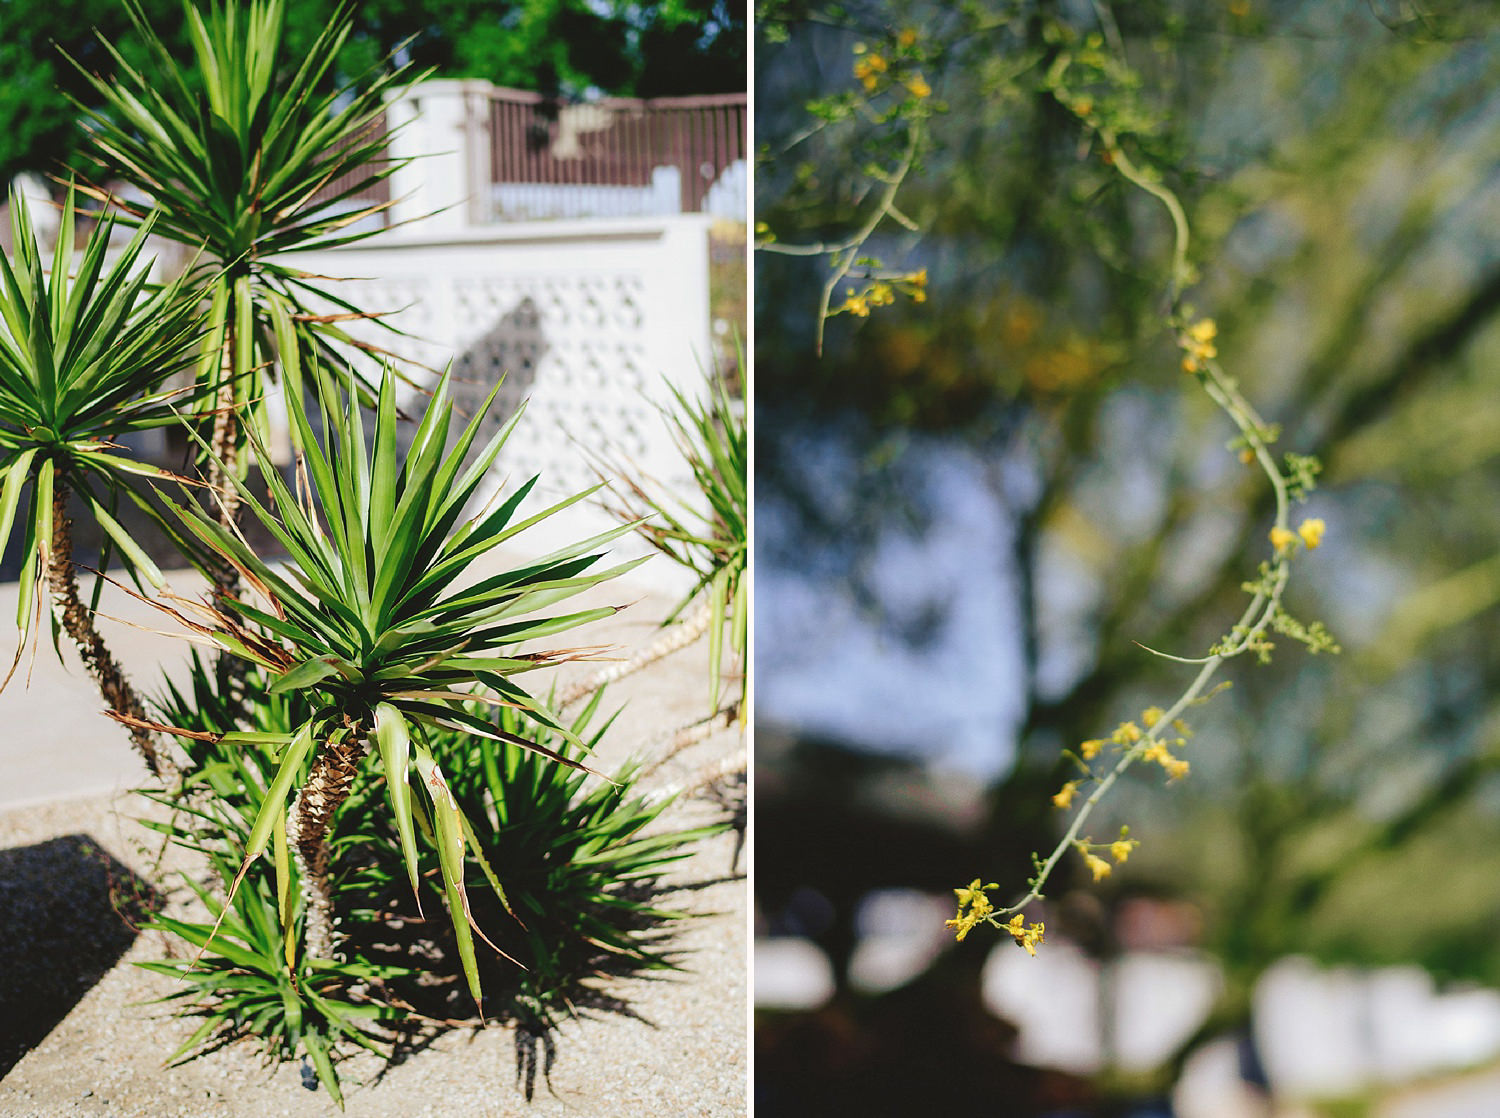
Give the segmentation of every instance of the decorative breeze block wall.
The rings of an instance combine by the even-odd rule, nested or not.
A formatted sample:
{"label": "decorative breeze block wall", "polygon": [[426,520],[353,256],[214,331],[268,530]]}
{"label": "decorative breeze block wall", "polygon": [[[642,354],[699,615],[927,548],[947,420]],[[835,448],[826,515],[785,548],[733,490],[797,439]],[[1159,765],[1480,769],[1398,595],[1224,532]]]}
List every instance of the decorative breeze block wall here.
{"label": "decorative breeze block wall", "polygon": [[[335,286],[340,295],[365,310],[391,312],[386,320],[410,336],[401,337],[364,322],[349,331],[434,370],[452,363],[458,407],[470,416],[503,375],[505,384],[483,430],[491,434],[527,399],[527,412],[497,461],[495,485],[514,486],[540,473],[536,494],[549,504],[597,483],[587,450],[634,467],[689,500],[693,484],[656,405],[670,400],[667,383],[701,396],[709,367],[708,218],[696,214],[660,218],[545,222],[471,227],[428,236],[399,230],[358,245],[283,257],[284,262],[321,276],[350,277]],[[536,546],[602,530],[613,522],[598,508],[580,508],[521,537]],[[637,572],[666,590],[685,583],[664,559]],[[407,371],[430,384],[433,375],[408,366]],[[643,553],[636,547],[615,547],[616,552]],[[420,405],[412,388],[406,399]]]}

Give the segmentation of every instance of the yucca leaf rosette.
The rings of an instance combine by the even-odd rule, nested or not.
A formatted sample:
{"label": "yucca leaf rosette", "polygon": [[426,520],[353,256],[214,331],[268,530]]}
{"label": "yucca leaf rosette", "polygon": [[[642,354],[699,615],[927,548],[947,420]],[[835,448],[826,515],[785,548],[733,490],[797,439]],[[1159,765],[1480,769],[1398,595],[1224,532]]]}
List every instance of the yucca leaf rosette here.
{"label": "yucca leaf rosette", "polygon": [[[157,505],[131,482],[139,478],[163,480],[170,475],[133,455],[124,444],[132,435],[180,422],[179,409],[192,408],[203,392],[168,387],[170,377],[193,361],[192,306],[177,283],[153,287],[142,254],[151,223],[143,224],[123,250],[109,258],[115,223],[107,218],[94,227],[77,255],[74,194],[70,191],[61,212],[49,267],[24,197],[11,194],[13,261],[0,256],[0,550],[18,527],[23,536],[17,622],[20,633],[13,672],[36,620],[42,586],[51,592],[53,626],[69,635],[110,707],[140,715],[141,705],[93,625],[92,613],[80,599],[73,563],[69,499],[76,493],[100,528],[105,542],[101,571],[116,553],[139,584],[162,585],[162,573],[119,518],[121,496],[156,517]],[[148,732],[135,727],[132,741],[158,776],[162,761]]]}
{"label": "yucca leaf rosette", "polygon": [[244,506],[287,552],[284,565],[263,561],[238,534],[190,502],[174,506],[187,530],[234,565],[251,594],[210,605],[180,602],[176,614],[198,633],[265,671],[273,693],[301,692],[313,714],[288,735],[229,732],[220,740],[282,750],[278,769],[246,844],[246,865],[265,851],[289,797],[294,797],[289,834],[298,857],[308,910],[307,950],[322,957],[335,951],[328,874],[330,820],[353,786],[373,770],[383,777],[414,891],[417,883],[414,781],[433,821],[447,895],[474,996],[479,997],[463,871],[469,829],[425,740],[432,727],[460,729],[544,754],[556,763],[583,769],[582,762],[521,737],[472,712],[474,701],[515,708],[577,745],[574,735],[514,677],[582,654],[580,649],[533,651],[528,643],[610,615],[617,607],[601,606],[558,615],[541,612],[638,564],[639,560],[596,571],[604,547],[631,527],[621,526],[512,568],[491,572],[496,550],[530,527],[590,494],[581,493],[527,517],[519,511],[538,479],[533,478],[476,515],[467,510],[521,412],[470,456],[494,394],[448,446],[452,408],[447,377],[441,379],[407,450],[398,445],[395,378],[388,373],[380,389],[370,438],[360,409],[315,370],[323,404],[317,429],[296,395],[290,397],[294,441],[300,449],[294,482],[270,468],[260,472],[270,499],[263,503],[248,484],[237,482]]}

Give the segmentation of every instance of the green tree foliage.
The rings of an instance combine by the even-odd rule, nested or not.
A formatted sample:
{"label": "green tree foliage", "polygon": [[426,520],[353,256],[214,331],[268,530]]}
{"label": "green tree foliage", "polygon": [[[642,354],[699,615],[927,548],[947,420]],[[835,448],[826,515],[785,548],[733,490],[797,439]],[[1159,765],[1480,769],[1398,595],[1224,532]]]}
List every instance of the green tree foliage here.
{"label": "green tree foliage", "polygon": [[[621,95],[656,96],[741,90],[745,61],[745,9],[739,0],[658,0],[654,2],[594,4],[578,0],[368,0],[356,6],[354,28],[328,84],[369,72],[404,44],[402,58],[420,69],[432,67],[443,77],[488,79],[496,84],[570,96],[594,90]],[[113,44],[130,40],[132,28],[124,6],[114,0],[0,0],[0,182],[24,171],[51,173],[70,161],[81,138],[69,94],[91,105],[100,103],[86,81],[59,55],[57,47],[108,79],[114,65],[94,34],[95,29]],[[327,24],[335,0],[295,0],[288,4],[287,57],[296,59]],[[191,55],[179,0],[143,0],[142,10],[180,62],[189,64]],[[132,66],[147,62],[144,51],[123,51]]]}

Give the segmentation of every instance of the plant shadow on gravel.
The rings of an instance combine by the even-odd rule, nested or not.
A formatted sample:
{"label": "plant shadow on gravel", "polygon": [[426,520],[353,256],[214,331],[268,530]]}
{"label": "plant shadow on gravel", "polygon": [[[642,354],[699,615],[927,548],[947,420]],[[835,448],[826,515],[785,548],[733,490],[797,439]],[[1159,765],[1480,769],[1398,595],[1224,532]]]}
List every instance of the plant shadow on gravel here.
{"label": "plant shadow on gravel", "polygon": [[[687,895],[732,880],[743,880],[740,874],[682,882],[634,882],[614,892],[619,907],[604,913],[613,927],[641,949],[641,955],[613,953],[565,932],[566,918],[522,928],[492,894],[473,893],[474,920],[503,952],[534,961],[530,970],[483,948],[479,956],[486,1026],[513,1029],[516,1088],[531,1101],[539,1080],[550,1089],[550,1075],[561,1053],[559,1028],[566,1020],[630,1019],[654,1028],[658,1025],[638,1011],[630,995],[635,982],[692,981],[694,951],[673,945],[690,924],[678,907]],[[411,1014],[374,1086],[388,1070],[417,1055],[454,1029],[474,1030],[480,1026],[457,955],[450,926],[441,918],[417,918],[409,892],[402,903],[391,904],[386,924],[358,927],[347,946],[372,962],[423,961],[424,972],[413,981],[387,987],[387,994]],[[548,967],[536,967],[535,943],[538,936],[549,938],[555,947]]]}
{"label": "plant shadow on gravel", "polygon": [[0,850],[0,945],[0,1077],[5,1074],[56,1027],[91,988],[109,972],[135,941],[141,924],[161,903],[156,890],[107,853],[87,834],[70,834],[32,845]]}

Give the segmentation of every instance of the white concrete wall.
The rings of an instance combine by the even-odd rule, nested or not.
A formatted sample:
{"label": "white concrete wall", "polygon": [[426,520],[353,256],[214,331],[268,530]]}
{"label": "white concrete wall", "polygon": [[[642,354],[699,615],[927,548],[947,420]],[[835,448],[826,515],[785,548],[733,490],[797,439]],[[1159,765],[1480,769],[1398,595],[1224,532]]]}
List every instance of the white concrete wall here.
{"label": "white concrete wall", "polygon": [[[410,336],[401,339],[367,323],[350,330],[435,370],[453,363],[459,406],[472,414],[502,374],[507,382],[484,430],[494,430],[526,398],[528,413],[499,458],[495,476],[517,484],[540,472],[537,493],[552,501],[591,486],[597,480],[583,447],[633,463],[640,472],[691,496],[690,477],[653,402],[668,400],[667,382],[698,393],[709,365],[708,216],[681,215],[667,218],[544,222],[448,230],[425,223],[349,247],[284,258],[287,263],[323,277],[357,277],[333,285],[342,297],[365,310],[391,313],[387,320]],[[583,508],[528,536],[538,546],[610,524],[602,511]],[[643,570],[647,583],[667,590],[687,584],[665,559]],[[420,405],[415,388],[406,397]]]}

